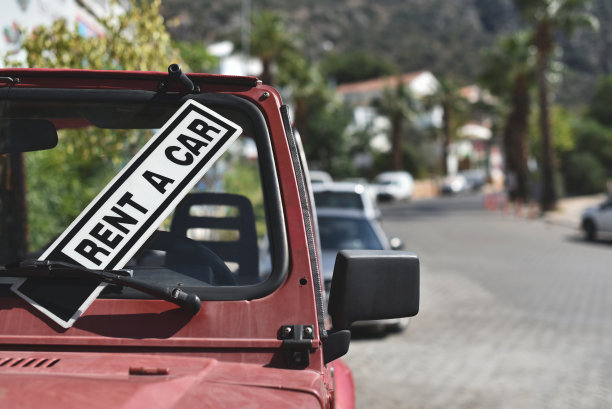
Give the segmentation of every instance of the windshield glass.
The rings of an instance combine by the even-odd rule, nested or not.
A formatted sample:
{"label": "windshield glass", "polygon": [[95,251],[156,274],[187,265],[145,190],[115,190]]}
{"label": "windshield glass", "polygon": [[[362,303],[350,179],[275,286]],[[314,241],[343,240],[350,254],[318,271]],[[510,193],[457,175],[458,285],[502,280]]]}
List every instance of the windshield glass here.
{"label": "windshield glass", "polygon": [[[162,163],[145,170],[137,168],[142,175],[142,183],[169,196],[156,204],[145,195],[126,193],[110,205],[97,224],[87,230],[87,238],[80,241],[75,251],[93,268],[116,247],[124,245],[122,239],[143,213],[161,214],[169,206],[167,218],[151,221],[155,227],[130,241],[129,258],[111,267],[132,269],[134,278],[160,285],[186,288],[199,294],[201,298],[230,299],[253,297],[253,291],[241,293],[240,289],[264,284],[272,276],[277,277],[283,272],[274,272],[280,246],[273,252],[272,241],[280,239],[272,226],[282,221],[279,209],[270,190],[277,183],[264,180],[274,173],[266,127],[260,117],[245,108],[246,103],[217,96],[193,96],[220,118],[236,124],[240,134],[217,154],[207,156],[204,175],[193,179],[194,172],[178,176]],[[111,92],[34,90],[22,95],[14,91],[0,103],[0,147],[4,147],[0,159],[0,208],[3,224],[0,240],[0,265],[24,259],[65,259],[67,252],[47,251],[58,243],[74,220],[86,213],[92,218],[98,204],[88,206],[103,191],[108,195],[109,184],[125,182],[113,180],[137,155],[142,159],[151,139],[168,126],[187,99],[176,95],[159,95],[148,92]],[[175,144],[157,153],[179,165],[186,164],[207,148],[206,142],[197,139],[199,127],[179,135]],[[127,288],[119,289],[109,286],[100,297],[138,298],[147,296]],[[57,132],[57,146],[48,150],[49,139]],[[184,198],[173,204],[181,191],[174,186],[184,188]],[[40,125],[34,129],[23,125],[34,120]],[[0,284],[14,282],[14,278],[0,278]],[[214,295],[215,287],[224,295]]]}

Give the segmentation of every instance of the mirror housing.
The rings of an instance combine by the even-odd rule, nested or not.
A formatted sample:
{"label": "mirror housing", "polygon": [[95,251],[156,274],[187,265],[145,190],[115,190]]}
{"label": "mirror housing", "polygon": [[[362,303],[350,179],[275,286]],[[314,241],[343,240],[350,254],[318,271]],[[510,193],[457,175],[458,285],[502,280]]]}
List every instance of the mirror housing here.
{"label": "mirror housing", "polygon": [[363,320],[389,319],[414,316],[418,313],[419,305],[420,266],[418,257],[414,253],[390,250],[344,250],[339,252],[336,258],[333,275],[328,310],[335,331],[349,329],[352,323]]}

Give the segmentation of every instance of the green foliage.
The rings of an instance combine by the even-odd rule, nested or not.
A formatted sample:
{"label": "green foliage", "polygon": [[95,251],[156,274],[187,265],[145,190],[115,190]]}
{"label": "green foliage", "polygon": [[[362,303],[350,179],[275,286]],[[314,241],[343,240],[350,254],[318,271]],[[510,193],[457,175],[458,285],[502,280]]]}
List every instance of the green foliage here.
{"label": "green foliage", "polygon": [[362,51],[343,54],[330,54],[321,62],[320,67],[322,74],[325,78],[333,78],[337,84],[347,83],[388,76],[398,72],[398,69],[391,63],[385,60],[373,56]]}
{"label": "green foliage", "polygon": [[[69,129],[60,131],[58,148],[33,154],[27,159],[28,207],[28,218],[31,236],[31,248],[37,249],[52,239],[54,235],[75,218],[84,207],[150,136],[151,132],[135,130],[131,131],[109,130],[88,128],[79,130]],[[181,62],[178,52],[173,46],[160,13],[161,0],[146,1],[130,0],[130,6],[125,13],[104,18],[100,22],[106,30],[106,35],[97,37],[84,37],[79,34],[77,26],[69,27],[64,20],[58,20],[50,26],[41,26],[25,38],[22,47],[27,53],[27,62],[30,67],[143,70],[156,70],[165,71],[171,62]],[[48,224],[46,214],[55,214],[57,226]]]}
{"label": "green foliage", "polygon": [[295,110],[295,125],[301,135],[309,161],[337,176],[350,176],[354,171],[351,161],[351,151],[354,145],[347,137],[345,130],[351,119],[351,113],[341,106],[338,102],[317,69],[311,65],[299,50],[299,35],[288,32],[283,17],[279,14],[269,10],[252,15],[253,24],[251,34],[251,53],[262,60],[263,68],[261,78],[264,83],[270,83],[282,86]]}
{"label": "green foliage", "polygon": [[[297,38],[288,31],[281,15],[277,13],[269,11],[265,11],[252,14],[252,21],[250,43],[250,48],[251,54],[261,59],[263,67],[261,78],[264,83],[275,85],[285,85],[284,81],[279,81],[276,75],[276,71],[293,73],[294,74],[303,72],[303,67],[307,65],[305,60],[298,51],[296,46]],[[287,80],[287,76],[283,77],[281,74],[281,79]]]}
{"label": "green foliage", "polygon": [[352,118],[351,112],[338,104],[328,103],[317,109],[313,109],[307,120],[303,135],[308,135],[303,139],[305,154],[309,161],[318,168],[327,171],[336,177],[344,177],[355,176],[355,170],[352,160],[352,153],[363,152],[363,146],[358,139],[354,138],[345,131]]}
{"label": "green foliage", "polygon": [[[427,159],[432,157],[424,153],[420,144],[410,143],[408,144],[404,144],[402,148],[403,150],[403,170],[408,171],[415,179],[426,178],[437,171],[437,163]],[[391,152],[381,153],[379,152],[374,154],[374,162],[369,176],[372,177],[381,172],[393,170],[389,164],[392,163],[392,157]]]}
{"label": "green foliage", "polygon": [[190,72],[199,73],[212,72],[214,68],[218,66],[218,58],[210,54],[206,46],[202,43],[196,42],[178,41],[175,43],[178,48],[182,59],[189,68]]}
{"label": "green foliage", "polygon": [[255,216],[257,234],[259,238],[263,237],[267,231],[263,193],[259,171],[256,161],[242,161],[238,155],[230,160],[228,164],[231,168],[231,172],[225,172],[223,181],[225,191],[243,195],[249,198],[251,202]]}
{"label": "green foliage", "polygon": [[[30,248],[36,250],[42,248],[55,238],[56,234],[67,226],[110,180],[119,169],[122,161],[129,158],[96,154],[103,147],[92,144],[90,149],[81,149],[93,136],[84,130],[60,131],[61,142],[56,149],[31,153],[27,155],[28,209],[28,219],[31,233]],[[51,213],[55,217],[48,217]]]}
{"label": "green foliage", "polygon": [[[571,151],[575,149],[576,143],[576,137],[575,130],[573,126],[574,115],[569,111],[563,107],[556,105],[551,108],[551,132],[554,137],[553,142],[553,148],[557,156],[562,157]],[[530,150],[539,162],[541,159],[541,140],[538,115],[531,115],[530,120]]]}
{"label": "green foliage", "polygon": [[576,141],[574,151],[590,153],[597,162],[603,165],[606,173],[608,177],[612,177],[612,128],[604,125],[592,119],[587,118],[582,120],[572,122],[573,131],[576,136]]}
{"label": "green foliage", "polygon": [[566,188],[568,194],[573,195],[601,193],[606,189],[606,171],[596,156],[589,152],[571,152],[568,157],[564,168],[562,169]]}
{"label": "green foliage", "polygon": [[427,97],[424,104],[429,107],[440,106],[443,112],[442,117],[442,127],[441,131],[442,135],[441,159],[441,174],[445,176],[448,172],[447,165],[447,160],[449,152],[449,147],[452,142],[459,128],[468,121],[472,107],[461,93],[461,86],[453,80],[445,77],[439,77],[439,86],[435,93]]}
{"label": "green foliage", "polygon": [[136,70],[156,70],[165,71],[170,63],[180,61],[178,52],[173,46],[164,25],[164,20],[160,13],[161,0],[144,1],[130,0],[129,7],[125,13],[106,17],[99,21],[106,30],[105,36],[84,37],[79,35],[77,25],[69,27],[64,19],[57,20],[50,26],[40,26],[24,40],[22,47],[27,53],[27,62],[30,67],[62,68],[111,69]]}
{"label": "green foliage", "polygon": [[528,75],[530,79],[533,79],[535,64],[535,51],[531,45],[531,34],[527,31],[522,30],[509,35],[500,37],[493,46],[485,50],[483,54],[483,68],[479,76],[479,82],[485,86],[489,91],[506,101],[510,100],[513,84],[518,75]]}
{"label": "green foliage", "polygon": [[590,115],[595,119],[601,123],[612,127],[612,75],[609,75],[600,80],[599,84],[590,106]]}
{"label": "green foliage", "polygon": [[390,138],[392,146],[392,158],[393,170],[404,170],[404,140],[406,137],[405,124],[415,120],[419,109],[419,105],[415,98],[398,76],[395,86],[385,88],[382,95],[379,99],[375,100],[373,104],[379,114],[386,116],[389,120],[390,126]]}

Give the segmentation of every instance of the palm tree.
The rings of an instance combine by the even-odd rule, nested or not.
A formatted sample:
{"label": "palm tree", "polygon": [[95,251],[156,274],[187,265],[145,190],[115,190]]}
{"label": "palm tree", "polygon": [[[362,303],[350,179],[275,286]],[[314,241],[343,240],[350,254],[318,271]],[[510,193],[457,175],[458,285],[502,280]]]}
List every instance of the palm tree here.
{"label": "palm tree", "polygon": [[529,187],[527,161],[528,157],[528,149],[527,136],[530,106],[530,95],[529,90],[533,81],[533,74],[535,66],[533,54],[529,45],[531,39],[530,32],[520,31],[512,35],[502,37],[492,49],[484,55],[485,67],[480,77],[481,82],[487,86],[491,92],[507,100],[509,107],[504,124],[503,137],[507,171],[516,177],[516,185],[509,192],[511,200],[518,200],[527,201],[529,197]]}
{"label": "palm tree", "polygon": [[404,125],[407,120],[413,120],[417,111],[417,104],[411,92],[406,87],[402,80],[401,76],[398,76],[394,87],[385,87],[382,96],[374,101],[374,106],[379,113],[389,119],[391,127],[392,154],[394,170],[403,170],[403,151],[402,142],[404,130]]}
{"label": "palm tree", "polygon": [[425,98],[425,104],[429,109],[437,106],[442,109],[442,145],[440,161],[441,173],[443,176],[448,174],[448,158],[450,151],[450,147],[453,142],[454,136],[458,127],[465,122],[465,115],[468,109],[468,102],[461,94],[461,88],[454,82],[446,78],[438,77],[439,84],[438,89],[431,95]]}
{"label": "palm tree", "polygon": [[263,83],[276,85],[275,67],[279,65],[291,65],[294,56],[299,56],[295,46],[295,40],[289,33],[280,15],[276,13],[268,11],[258,13],[254,13],[252,17],[252,22],[250,42],[250,51],[252,55],[261,59],[262,65],[262,72],[260,76]]}
{"label": "palm tree", "polygon": [[594,17],[584,11],[591,2],[590,0],[513,0],[519,11],[532,27],[532,37],[531,44],[536,47],[537,56],[536,75],[538,87],[539,123],[542,143],[542,190],[540,200],[541,211],[553,210],[556,206],[557,196],[554,180],[554,173],[555,161],[552,147],[549,112],[549,97],[548,82],[546,76],[549,64],[550,56],[555,47],[554,32],[559,31],[569,33],[577,27],[587,25],[595,28],[596,24]]}

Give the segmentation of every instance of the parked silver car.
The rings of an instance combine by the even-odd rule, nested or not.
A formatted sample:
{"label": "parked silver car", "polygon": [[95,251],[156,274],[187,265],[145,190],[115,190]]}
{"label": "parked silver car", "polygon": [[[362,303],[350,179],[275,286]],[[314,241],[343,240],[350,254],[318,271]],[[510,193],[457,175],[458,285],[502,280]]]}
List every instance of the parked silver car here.
{"label": "parked silver car", "polygon": [[[367,217],[359,210],[322,208],[317,210],[317,214],[322,254],[322,268],[326,298],[330,292],[336,255],[341,250],[384,250],[399,249],[404,246],[398,238],[388,239],[378,221]],[[404,330],[410,322],[407,318],[378,321],[363,321],[357,322],[352,326],[363,326],[381,328],[390,332],[398,332]]]}
{"label": "parked silver car", "polygon": [[375,199],[375,194],[369,186],[361,183],[347,182],[335,182],[331,183],[312,184],[315,203],[317,209],[324,208],[334,208],[360,210],[369,218],[379,219],[381,214]]}
{"label": "parked silver car", "polygon": [[611,196],[598,206],[588,208],[583,211],[581,219],[581,227],[587,240],[593,241],[599,238],[603,235],[607,235],[612,236],[612,196]]}

